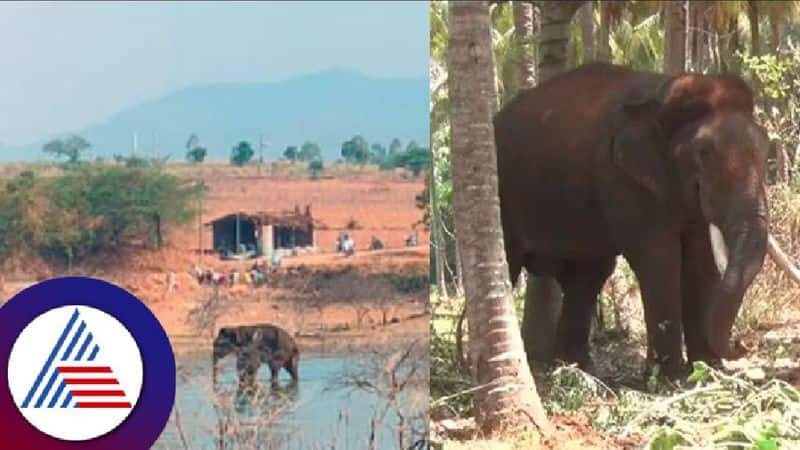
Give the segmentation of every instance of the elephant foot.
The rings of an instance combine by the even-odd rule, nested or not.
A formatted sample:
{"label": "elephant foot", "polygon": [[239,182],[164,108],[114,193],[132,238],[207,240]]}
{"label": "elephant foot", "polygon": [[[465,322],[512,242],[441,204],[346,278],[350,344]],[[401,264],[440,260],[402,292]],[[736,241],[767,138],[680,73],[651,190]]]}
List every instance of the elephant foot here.
{"label": "elephant foot", "polygon": [[652,380],[660,381],[675,382],[680,380],[684,380],[691,372],[691,367],[683,362],[682,357],[672,361],[666,358],[660,361],[648,360],[646,365],[644,377],[649,384]]}
{"label": "elephant foot", "polygon": [[568,364],[576,364],[583,371],[591,374],[595,374],[595,370],[596,368],[594,362],[589,353],[588,349],[577,351],[567,351],[562,349],[559,353],[558,360]]}

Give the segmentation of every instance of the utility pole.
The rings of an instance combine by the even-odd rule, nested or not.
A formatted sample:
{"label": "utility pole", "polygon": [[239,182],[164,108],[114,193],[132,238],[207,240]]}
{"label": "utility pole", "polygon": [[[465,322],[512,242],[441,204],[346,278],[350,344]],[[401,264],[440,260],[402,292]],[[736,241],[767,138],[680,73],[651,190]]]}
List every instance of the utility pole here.
{"label": "utility pole", "polygon": [[202,192],[198,196],[198,258],[198,267],[202,268],[204,251],[203,245],[202,232],[203,225],[202,220],[202,210],[203,206],[202,201]]}
{"label": "utility pole", "polygon": [[262,165],[264,161],[264,150],[266,146],[266,142],[265,144],[264,139],[263,132],[260,136],[259,143],[259,154],[258,175],[260,176],[262,172]]}

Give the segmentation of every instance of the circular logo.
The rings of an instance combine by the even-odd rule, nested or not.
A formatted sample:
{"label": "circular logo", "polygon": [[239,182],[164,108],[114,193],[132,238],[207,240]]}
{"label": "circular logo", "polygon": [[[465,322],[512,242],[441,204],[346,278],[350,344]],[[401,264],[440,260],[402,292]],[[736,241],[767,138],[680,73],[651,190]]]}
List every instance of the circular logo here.
{"label": "circular logo", "polygon": [[48,450],[71,449],[149,449],[157,439],[167,422],[175,399],[175,360],[169,341],[162,327],[147,307],[127,291],[104,281],[88,278],[71,277],[43,281],[21,292],[0,308],[0,360],[7,364],[0,373],[0,422],[4,447]]}
{"label": "circular logo", "polygon": [[85,441],[105,434],[114,429],[126,419],[137,403],[142,385],[142,362],[138,346],[126,328],[116,319],[100,310],[91,307],[70,305],[47,311],[28,324],[14,343],[8,365],[8,382],[14,401],[27,421],[41,431],[57,438],[73,441]]}

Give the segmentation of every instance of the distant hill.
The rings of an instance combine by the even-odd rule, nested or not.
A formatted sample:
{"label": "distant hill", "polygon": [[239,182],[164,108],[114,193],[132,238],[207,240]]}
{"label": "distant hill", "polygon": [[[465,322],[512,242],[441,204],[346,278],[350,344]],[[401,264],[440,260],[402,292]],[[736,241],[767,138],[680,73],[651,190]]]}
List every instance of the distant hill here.
{"label": "distant hill", "polygon": [[[380,142],[387,147],[395,136],[405,143],[412,139],[423,145],[428,143],[428,79],[380,79],[345,70],[331,70],[269,83],[228,83],[191,86],[155,100],[122,110],[104,121],[75,131],[92,142],[92,156],[111,157],[115,154],[131,154],[133,134],[137,134],[139,154],[146,156],[171,154],[171,161],[184,159],[186,141],[191,133],[196,133],[212,159],[228,159],[232,147],[241,140],[249,140],[258,153],[258,141],[262,132],[267,145],[264,154],[265,159],[277,159],[287,145],[301,146],[304,141],[311,140],[321,145],[325,160],[338,159],[342,142],[359,132],[369,143]],[[0,156],[4,160],[30,160],[45,157],[40,148],[45,140],[25,147],[6,147]]]}

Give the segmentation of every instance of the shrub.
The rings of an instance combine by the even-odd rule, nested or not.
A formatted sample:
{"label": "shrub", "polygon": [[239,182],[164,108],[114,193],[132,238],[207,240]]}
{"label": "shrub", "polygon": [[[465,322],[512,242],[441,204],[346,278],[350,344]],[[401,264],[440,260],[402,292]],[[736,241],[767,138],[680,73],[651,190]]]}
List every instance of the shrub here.
{"label": "shrub", "polygon": [[324,168],[323,162],[318,159],[311,161],[308,165],[308,170],[311,175],[311,179],[318,179],[320,176]]}

